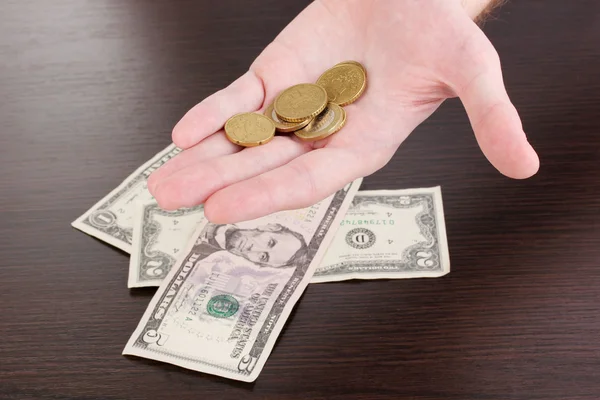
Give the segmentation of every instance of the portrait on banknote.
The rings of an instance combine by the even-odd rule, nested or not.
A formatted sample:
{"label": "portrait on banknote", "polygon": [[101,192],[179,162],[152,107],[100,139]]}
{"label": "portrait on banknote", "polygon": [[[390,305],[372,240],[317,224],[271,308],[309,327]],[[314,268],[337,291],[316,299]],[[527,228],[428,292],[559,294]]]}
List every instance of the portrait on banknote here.
{"label": "portrait on banknote", "polygon": [[200,243],[198,248],[202,253],[204,257],[219,251],[225,251],[247,260],[259,267],[274,268],[294,268],[302,265],[308,261],[308,249],[306,241],[303,235],[279,223],[273,223],[243,227],[232,224],[218,224],[208,223],[201,236],[202,243]]}

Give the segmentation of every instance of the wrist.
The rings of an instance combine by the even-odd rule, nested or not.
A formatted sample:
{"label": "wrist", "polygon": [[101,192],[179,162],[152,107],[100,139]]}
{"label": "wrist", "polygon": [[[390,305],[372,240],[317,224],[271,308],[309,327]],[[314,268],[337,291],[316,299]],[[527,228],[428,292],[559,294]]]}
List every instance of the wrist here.
{"label": "wrist", "polygon": [[505,0],[461,0],[462,5],[465,10],[471,19],[477,21],[484,18],[488,14],[494,9],[502,4]]}

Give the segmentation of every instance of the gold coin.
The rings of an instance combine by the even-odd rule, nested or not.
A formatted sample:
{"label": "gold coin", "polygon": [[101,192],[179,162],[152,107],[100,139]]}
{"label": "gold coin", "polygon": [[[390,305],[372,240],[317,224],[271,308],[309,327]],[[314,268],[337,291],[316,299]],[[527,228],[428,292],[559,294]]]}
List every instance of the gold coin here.
{"label": "gold coin", "polygon": [[274,103],[274,108],[279,118],[287,122],[300,122],[315,117],[324,109],[327,104],[327,93],[323,87],[315,84],[303,83],[288,88],[278,95]]}
{"label": "gold coin", "polygon": [[274,138],[275,130],[275,126],[273,121],[269,118],[263,115],[256,113],[243,113],[235,115],[228,119],[224,127],[227,138],[232,142],[245,147],[251,147],[261,145],[267,143]]}
{"label": "gold coin", "polygon": [[273,103],[267,107],[264,113],[267,117],[269,117],[273,120],[276,130],[283,133],[289,133],[297,130],[302,128],[308,124],[311,120],[310,118],[300,122],[287,122],[280,119],[274,109],[274,105]]}
{"label": "gold coin", "polygon": [[347,61],[343,61],[337,64],[336,65],[350,64],[359,66],[365,73],[366,76],[366,68],[359,62],[352,60],[345,60]]}
{"label": "gold coin", "polygon": [[294,132],[295,135],[300,139],[304,141],[314,141],[323,139],[340,130],[344,125],[346,121],[346,112],[341,106],[330,102],[327,105],[324,111],[312,120],[306,127]]}
{"label": "gold coin", "polygon": [[328,97],[328,101],[343,106],[350,104],[357,100],[363,93],[366,87],[366,70],[360,65],[346,62],[338,64],[323,73],[317,81],[317,84],[323,87],[327,91]]}

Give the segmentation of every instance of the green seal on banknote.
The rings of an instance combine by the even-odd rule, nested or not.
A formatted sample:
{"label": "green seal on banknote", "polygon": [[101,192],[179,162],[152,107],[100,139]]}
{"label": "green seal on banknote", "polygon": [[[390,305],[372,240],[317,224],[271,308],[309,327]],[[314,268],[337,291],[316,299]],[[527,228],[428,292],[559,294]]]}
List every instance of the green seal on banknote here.
{"label": "green seal on banknote", "polygon": [[232,316],[238,311],[239,307],[239,303],[233,296],[229,295],[217,295],[210,299],[207,305],[207,310],[210,315],[219,318],[227,318]]}

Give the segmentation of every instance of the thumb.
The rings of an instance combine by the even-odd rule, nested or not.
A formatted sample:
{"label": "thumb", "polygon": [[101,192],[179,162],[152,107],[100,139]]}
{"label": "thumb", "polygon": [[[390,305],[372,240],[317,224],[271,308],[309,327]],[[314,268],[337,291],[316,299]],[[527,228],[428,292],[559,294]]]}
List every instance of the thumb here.
{"label": "thumb", "polygon": [[470,26],[467,44],[461,47],[457,55],[458,59],[456,63],[459,67],[452,86],[455,92],[461,100],[465,108],[478,143],[482,151],[491,164],[503,174],[509,177],[519,179],[527,178],[535,174],[539,168],[539,160],[537,154],[528,142],[518,113],[508,96],[504,85],[499,57],[493,46],[482,31],[469,20]]}

